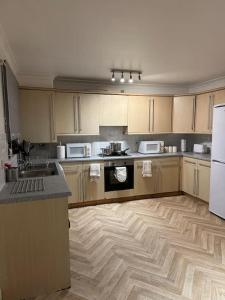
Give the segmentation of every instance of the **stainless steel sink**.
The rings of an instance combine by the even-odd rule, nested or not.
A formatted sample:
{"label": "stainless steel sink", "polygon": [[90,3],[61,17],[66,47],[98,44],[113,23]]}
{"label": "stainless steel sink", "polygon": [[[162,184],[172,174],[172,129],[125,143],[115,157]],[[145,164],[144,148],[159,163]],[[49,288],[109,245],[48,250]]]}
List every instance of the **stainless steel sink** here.
{"label": "stainless steel sink", "polygon": [[20,171],[19,176],[21,178],[41,177],[51,176],[56,175],[58,175],[58,171],[55,163],[49,163],[47,164],[34,164],[26,166],[26,168]]}

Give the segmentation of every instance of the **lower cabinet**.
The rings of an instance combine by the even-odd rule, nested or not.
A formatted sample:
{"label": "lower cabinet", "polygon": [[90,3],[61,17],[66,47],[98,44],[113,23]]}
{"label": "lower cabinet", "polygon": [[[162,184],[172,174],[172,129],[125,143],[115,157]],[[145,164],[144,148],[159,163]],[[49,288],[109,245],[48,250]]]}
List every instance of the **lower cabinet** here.
{"label": "lower cabinet", "polygon": [[180,159],[177,157],[173,158],[151,159],[148,159],[152,161],[152,177],[142,177],[142,170],[143,160],[135,160],[135,195],[143,195],[159,193],[175,192],[179,191],[180,166]]}
{"label": "lower cabinet", "polygon": [[104,199],[104,163],[100,163],[100,178],[96,179],[97,180],[92,181],[90,177],[90,163],[64,163],[62,165],[65,175],[66,181],[72,194],[68,199],[69,204],[76,203],[81,203],[87,201],[97,200]]}
{"label": "lower cabinet", "polygon": [[207,202],[209,202],[210,183],[210,168],[211,166],[210,162],[206,161],[189,158],[183,158],[183,162],[182,183],[182,190],[187,193],[191,195],[199,198]]}

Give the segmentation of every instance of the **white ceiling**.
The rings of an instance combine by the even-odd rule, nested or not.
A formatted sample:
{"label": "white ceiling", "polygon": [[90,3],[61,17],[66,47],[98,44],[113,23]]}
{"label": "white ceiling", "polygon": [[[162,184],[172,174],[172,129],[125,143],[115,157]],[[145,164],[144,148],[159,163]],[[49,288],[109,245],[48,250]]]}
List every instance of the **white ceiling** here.
{"label": "white ceiling", "polygon": [[111,67],[122,68],[141,69],[143,73],[143,80],[153,83],[177,83],[182,84],[198,82],[225,75],[225,0],[219,0],[67,0],[0,0],[0,22],[13,52],[17,63],[19,76],[36,76],[43,77],[68,76],[90,78],[109,78]]}

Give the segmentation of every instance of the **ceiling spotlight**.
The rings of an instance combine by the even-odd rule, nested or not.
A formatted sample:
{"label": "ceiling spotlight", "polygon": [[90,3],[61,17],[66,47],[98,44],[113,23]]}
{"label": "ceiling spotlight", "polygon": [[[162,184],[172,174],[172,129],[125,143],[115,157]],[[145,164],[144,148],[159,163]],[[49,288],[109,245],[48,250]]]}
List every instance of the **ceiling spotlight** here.
{"label": "ceiling spotlight", "polygon": [[139,71],[138,79],[141,80],[141,73]]}
{"label": "ceiling spotlight", "polygon": [[133,79],[131,71],[130,74],[129,83],[133,83]]}
{"label": "ceiling spotlight", "polygon": [[121,76],[120,82],[123,83],[125,82],[124,76],[122,71]]}
{"label": "ceiling spotlight", "polygon": [[113,71],[111,81],[114,82],[115,82],[116,78],[115,80],[114,72]]}

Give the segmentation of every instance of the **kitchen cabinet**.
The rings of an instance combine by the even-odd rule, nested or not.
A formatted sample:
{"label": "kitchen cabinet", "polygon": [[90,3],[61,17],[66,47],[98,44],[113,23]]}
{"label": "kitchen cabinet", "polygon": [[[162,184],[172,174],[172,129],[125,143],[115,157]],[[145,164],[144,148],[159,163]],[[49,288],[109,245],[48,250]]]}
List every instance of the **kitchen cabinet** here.
{"label": "kitchen cabinet", "polygon": [[71,285],[70,276],[69,237],[68,214],[68,209],[67,198],[49,198],[32,201],[26,201],[10,202],[6,204],[1,204],[0,215],[1,224],[0,245],[0,283],[2,299],[37,299],[40,295],[52,293],[60,290],[69,288]]}
{"label": "kitchen cabinet", "polygon": [[147,159],[146,157],[146,160],[151,160],[152,162],[152,177],[144,177],[142,176],[142,172],[143,160],[135,160],[134,165],[134,191],[135,195],[142,195],[153,194],[157,192],[157,160],[155,159]]}
{"label": "kitchen cabinet", "polygon": [[180,169],[180,160],[177,156],[173,158],[168,158],[158,159],[157,163],[158,165],[157,171],[158,171],[157,185],[156,189],[157,193],[163,193],[174,192],[179,191],[179,187]]}
{"label": "kitchen cabinet", "polygon": [[87,134],[88,135],[99,135],[100,110],[100,96],[95,94],[79,94],[78,97],[77,101],[78,109],[78,124],[77,129],[78,127],[78,133],[83,135]]}
{"label": "kitchen cabinet", "polygon": [[183,160],[182,186],[183,191],[191,195],[199,198],[207,202],[209,201],[210,175],[210,166],[211,166],[210,162],[206,161],[193,159],[184,157]]}
{"label": "kitchen cabinet", "polygon": [[77,127],[77,123],[75,118],[77,106],[76,105],[76,94],[72,93],[65,93],[57,92],[55,93],[54,102],[54,112],[55,130],[57,135],[59,135],[74,134],[77,130],[76,125]]}
{"label": "kitchen cabinet", "polygon": [[73,204],[80,203],[87,201],[98,200],[104,199],[104,163],[100,162],[100,177],[92,182],[89,174],[90,172],[90,167],[91,163],[66,163],[62,164],[63,169],[65,174],[66,181],[72,194],[69,198],[69,204]]}
{"label": "kitchen cabinet", "polygon": [[70,190],[72,194],[73,195],[68,198],[68,203],[78,203],[83,202],[83,193],[82,174],[82,164],[62,164],[65,175],[65,178]]}
{"label": "kitchen cabinet", "polygon": [[27,89],[21,89],[20,92],[20,97],[19,106],[20,110],[21,130],[21,134],[23,139],[31,141],[33,143],[47,143],[52,142],[56,140],[54,124],[53,107],[53,93],[50,91],[43,91]]}
{"label": "kitchen cabinet", "polygon": [[199,160],[198,162],[197,175],[197,188],[196,193],[199,198],[207,202],[209,202],[210,186],[210,174],[211,166],[210,162],[202,161]]}
{"label": "kitchen cabinet", "polygon": [[142,168],[143,160],[135,160],[135,195],[143,195],[150,194],[163,193],[174,192],[179,191],[179,184],[180,166],[180,162],[178,157],[173,158],[167,158],[159,159],[161,158],[153,159],[148,159],[152,161],[152,177],[142,177]]}
{"label": "kitchen cabinet", "polygon": [[85,201],[100,200],[104,199],[104,163],[100,163],[100,178],[96,179],[97,180],[92,181],[90,177],[90,163],[84,163],[83,166],[82,170],[83,174],[82,181],[83,179],[83,200]]}
{"label": "kitchen cabinet", "polygon": [[213,105],[224,104],[225,102],[225,89],[221,90],[219,90],[212,93],[213,101]]}
{"label": "kitchen cabinet", "polygon": [[57,92],[55,96],[54,107],[54,114],[56,133],[58,135],[99,135],[99,126],[100,104],[100,96],[93,94],[85,94],[63,93],[59,93]]}
{"label": "kitchen cabinet", "polygon": [[183,163],[182,172],[183,170],[182,177],[182,189],[184,192],[189,194],[195,196],[196,190],[196,176],[197,162],[195,159],[187,158],[184,157],[183,159]]}
{"label": "kitchen cabinet", "polygon": [[101,99],[100,104],[101,108],[100,117],[100,126],[127,126],[127,115],[128,97],[124,95],[101,95],[100,98]]}
{"label": "kitchen cabinet", "polygon": [[152,103],[152,107],[150,119],[152,120],[152,125],[151,132],[156,133],[160,133],[171,132],[172,130],[172,118],[173,98],[171,97],[155,97],[151,99]]}
{"label": "kitchen cabinet", "polygon": [[146,96],[129,96],[128,99],[128,134],[146,134],[150,132],[150,97]]}
{"label": "kitchen cabinet", "polygon": [[174,97],[173,104],[173,132],[178,133],[190,133],[194,132],[195,124],[194,125],[195,117],[195,97],[193,96],[183,96],[179,97]]}
{"label": "kitchen cabinet", "polygon": [[196,97],[196,105],[195,124],[195,132],[200,133],[211,133],[212,127],[212,112],[213,108],[212,97],[211,93],[203,93],[205,94],[201,94]]}

